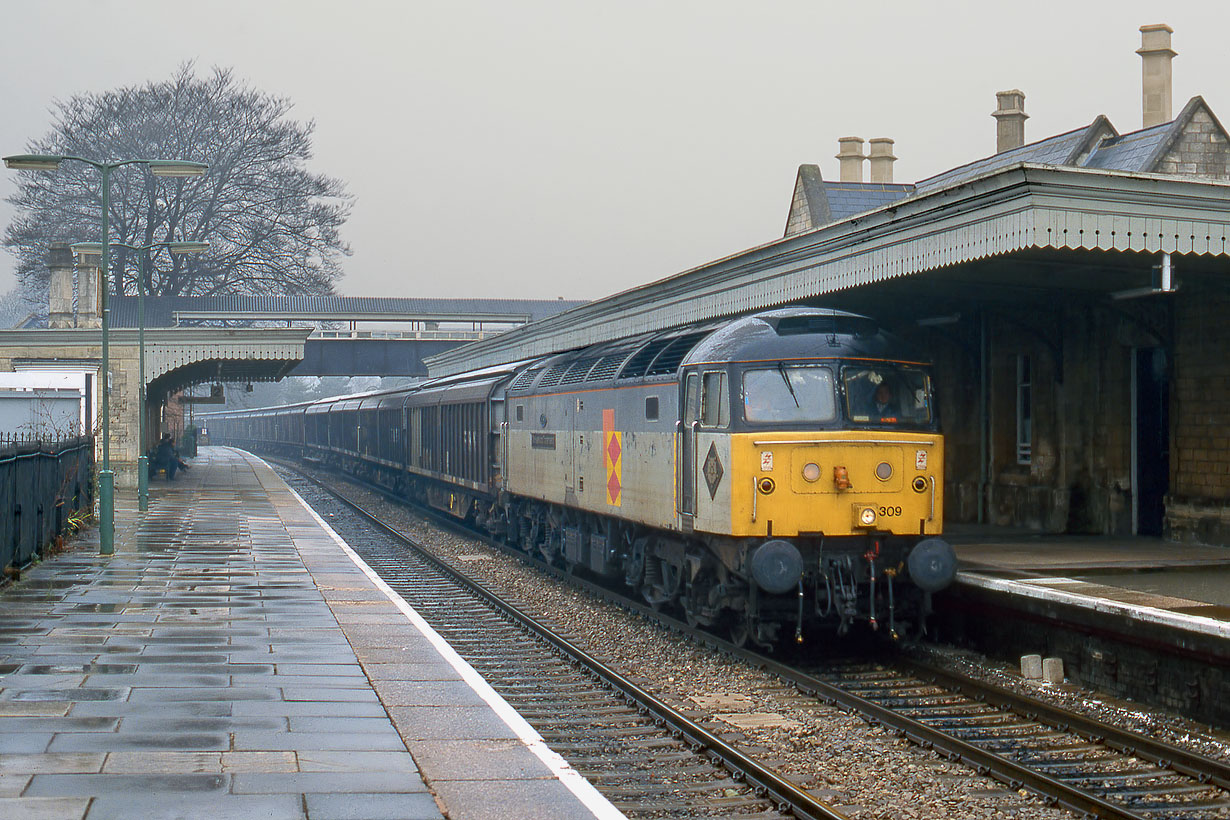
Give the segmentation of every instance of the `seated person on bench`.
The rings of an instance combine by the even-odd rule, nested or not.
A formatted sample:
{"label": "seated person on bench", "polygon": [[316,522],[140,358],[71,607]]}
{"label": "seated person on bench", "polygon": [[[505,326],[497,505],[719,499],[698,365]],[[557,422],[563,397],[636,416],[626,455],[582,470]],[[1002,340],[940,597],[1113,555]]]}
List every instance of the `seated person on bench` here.
{"label": "seated person on bench", "polygon": [[155,475],[159,469],[166,469],[168,481],[174,480],[175,474],[181,463],[169,433],[164,433],[154,453],[154,457],[151,461],[151,475]]}

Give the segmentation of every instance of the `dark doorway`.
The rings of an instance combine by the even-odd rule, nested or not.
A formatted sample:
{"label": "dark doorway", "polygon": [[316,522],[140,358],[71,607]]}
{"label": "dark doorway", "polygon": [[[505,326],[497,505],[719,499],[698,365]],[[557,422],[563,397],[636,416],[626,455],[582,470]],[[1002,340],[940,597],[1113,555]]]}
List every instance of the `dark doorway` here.
{"label": "dark doorway", "polygon": [[1134,454],[1135,514],[1137,535],[1162,536],[1165,507],[1164,499],[1169,487],[1169,364],[1165,350],[1159,347],[1139,348],[1134,351]]}

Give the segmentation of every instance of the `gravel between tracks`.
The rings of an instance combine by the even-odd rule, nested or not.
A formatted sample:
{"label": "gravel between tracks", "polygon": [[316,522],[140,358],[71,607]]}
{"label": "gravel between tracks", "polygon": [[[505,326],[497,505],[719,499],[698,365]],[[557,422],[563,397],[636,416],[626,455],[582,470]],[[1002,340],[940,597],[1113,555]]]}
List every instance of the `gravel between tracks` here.
{"label": "gravel between tracks", "polygon": [[[338,487],[391,524],[501,594],[523,602],[530,611],[550,610],[556,627],[582,648],[643,683],[654,693],[769,764],[859,820],[898,818],[1036,818],[1046,820],[1072,817],[1025,792],[1015,793],[962,765],[952,763],[838,709],[819,706],[774,677],[698,645],[677,634],[559,582],[473,539],[443,531],[407,509],[349,483]],[[714,716],[718,713],[734,717],[756,713],[768,716],[759,722],[782,724],[739,728]],[[727,696],[716,708],[706,707],[707,696]]]}

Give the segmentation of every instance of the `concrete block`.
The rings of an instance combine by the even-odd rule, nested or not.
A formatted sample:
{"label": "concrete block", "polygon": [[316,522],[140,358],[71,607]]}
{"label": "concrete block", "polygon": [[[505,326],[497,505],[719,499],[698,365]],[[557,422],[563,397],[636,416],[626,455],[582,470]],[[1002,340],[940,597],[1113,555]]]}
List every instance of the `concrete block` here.
{"label": "concrete block", "polygon": [[1045,682],[1051,684],[1056,684],[1063,683],[1064,679],[1064,675],[1063,662],[1061,658],[1050,657],[1042,661],[1042,677]]}
{"label": "concrete block", "polygon": [[1042,678],[1043,671],[1041,655],[1035,654],[1021,656],[1020,660],[1021,672],[1022,677],[1028,680],[1037,680]]}

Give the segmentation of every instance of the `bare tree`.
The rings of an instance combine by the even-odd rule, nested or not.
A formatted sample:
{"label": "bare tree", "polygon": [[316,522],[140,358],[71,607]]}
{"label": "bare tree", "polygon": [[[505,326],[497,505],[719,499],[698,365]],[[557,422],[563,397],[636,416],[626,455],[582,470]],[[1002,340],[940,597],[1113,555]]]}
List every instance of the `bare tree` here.
{"label": "bare tree", "polygon": [[[307,170],[314,124],[290,120],[291,101],[240,84],[229,69],[215,68],[209,78],[199,79],[192,64],[184,64],[169,80],[76,96],[55,106],[56,125],[47,136],[28,145],[32,153],[80,156],[101,161],[128,159],[184,159],[205,162],[211,167],[204,177],[181,179],[155,177],[139,164],[114,172],[111,187],[111,238],[137,247],[165,241],[210,241],[210,253],[201,257],[152,253],[145,261],[147,293],[162,295],[279,294],[328,294],[342,274],[340,260],[350,252],[339,233],[353,202],[340,181]],[[6,231],[3,243],[19,255],[18,279],[28,294],[46,293],[46,248],[53,241],[97,241],[100,233],[101,190],[99,172],[81,163],[62,163],[57,173],[23,172],[17,193],[8,200],[18,212]],[[134,293],[141,261],[122,248],[116,249],[110,279],[113,293]]]}

